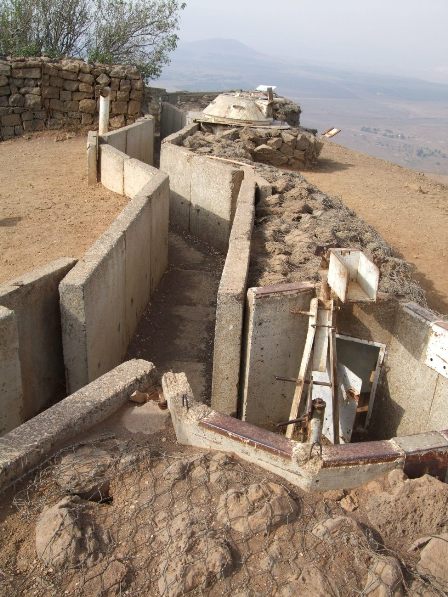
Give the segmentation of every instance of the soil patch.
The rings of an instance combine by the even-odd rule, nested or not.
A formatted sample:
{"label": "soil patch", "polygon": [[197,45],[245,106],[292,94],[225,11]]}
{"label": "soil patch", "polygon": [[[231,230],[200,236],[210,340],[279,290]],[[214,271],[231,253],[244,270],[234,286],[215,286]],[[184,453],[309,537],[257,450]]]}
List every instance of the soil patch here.
{"label": "soil patch", "polygon": [[448,177],[428,175],[410,170],[389,162],[356,152],[331,142],[325,142],[319,161],[313,168],[302,172],[306,179],[327,193],[338,196],[348,208],[353,209],[358,215],[375,228],[400,256],[407,260],[414,268],[414,277],[425,290],[429,306],[436,311],[443,313],[448,312],[448,214]]}
{"label": "soil patch", "polygon": [[104,231],[128,202],[127,198],[107,190],[100,184],[88,187],[86,167],[86,136],[62,132],[45,132],[0,143],[0,283],[6,281],[63,256],[80,258],[86,250]]}

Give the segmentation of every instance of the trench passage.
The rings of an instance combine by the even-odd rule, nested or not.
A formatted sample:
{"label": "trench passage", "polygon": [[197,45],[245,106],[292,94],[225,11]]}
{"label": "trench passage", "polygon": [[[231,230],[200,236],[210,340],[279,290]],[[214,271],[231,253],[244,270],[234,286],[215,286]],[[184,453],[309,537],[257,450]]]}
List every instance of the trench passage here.
{"label": "trench passage", "polygon": [[169,266],[141,319],[128,350],[127,358],[140,358],[153,362],[161,374],[170,370],[177,372],[185,372],[196,398],[205,402],[209,402],[211,394],[213,351],[217,292],[225,258],[196,239],[179,233],[169,232]]}

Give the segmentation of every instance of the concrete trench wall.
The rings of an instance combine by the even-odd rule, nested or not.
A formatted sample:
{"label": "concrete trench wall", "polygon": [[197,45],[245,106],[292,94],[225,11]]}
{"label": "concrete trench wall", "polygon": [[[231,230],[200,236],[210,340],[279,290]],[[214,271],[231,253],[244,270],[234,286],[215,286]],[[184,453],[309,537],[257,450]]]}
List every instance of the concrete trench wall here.
{"label": "concrete trench wall", "polygon": [[[102,138],[99,151],[103,156],[103,170],[97,164],[97,139],[88,145],[89,176],[97,177],[97,170],[105,186],[127,195],[132,199],[110,227],[87,252],[72,276],[66,276],[77,262],[73,259],[63,258],[0,286],[0,435],[9,431],[67,395],[67,389],[79,388],[120,363],[132,334],[152,292],[157,286],[167,266],[169,188],[167,176],[145,163],[153,160],[154,122],[151,116]],[[121,143],[130,155],[124,154],[113,147]]]}
{"label": "concrete trench wall", "polygon": [[276,380],[275,376],[297,378],[306,338],[308,325],[308,318],[293,314],[294,310],[308,311],[311,299],[315,296],[315,285],[310,283],[292,283],[258,288],[250,288],[247,293],[247,301],[245,327],[243,341],[243,363],[240,384],[240,411],[242,419],[253,424],[271,428],[277,423],[288,420],[295,388],[294,384]]}
{"label": "concrete trench wall", "polygon": [[186,124],[186,113],[170,103],[166,102],[162,102],[161,106],[160,125],[160,137],[162,140],[184,128]]}
{"label": "concrete trench wall", "polygon": [[199,129],[197,124],[187,126],[180,131],[164,139],[161,146],[160,169],[170,176],[170,221],[173,226],[193,235],[223,252],[227,249],[238,197],[244,173],[241,169],[229,163],[220,160],[199,156],[181,146],[182,140]]}
{"label": "concrete trench wall", "polygon": [[151,166],[128,156],[109,143],[99,145],[99,178],[106,187],[117,192],[124,193],[132,199],[109,228],[87,252],[77,265],[61,283],[60,288],[64,354],[68,391],[73,392],[100,376],[119,364],[124,357],[138,321],[158,284],[168,264],[169,181],[167,176]]}
{"label": "concrete trench wall", "polygon": [[62,258],[0,286],[0,435],[8,431],[65,396],[65,381],[58,286],[61,280],[76,263],[76,259]]}
{"label": "concrete trench wall", "polygon": [[386,344],[386,357],[382,368],[370,427],[373,436],[384,438],[418,432],[439,431],[448,428],[448,380],[426,364],[426,354],[431,331],[431,324],[437,322],[438,318],[431,312],[413,303],[404,303],[389,299],[370,305],[356,305],[343,307],[339,317],[339,329],[345,334],[379,342]]}
{"label": "concrete trench wall", "polygon": [[235,216],[233,222],[226,259],[218,291],[217,300],[215,330],[211,403],[214,409],[220,412],[236,416],[238,409],[238,402],[242,337],[246,289],[250,257],[251,240],[255,211],[256,180],[246,173],[238,197]]}
{"label": "concrete trench wall", "polygon": [[154,120],[152,116],[146,116],[138,119],[135,123],[99,136],[99,144],[108,144],[127,155],[128,157],[136,159],[146,164],[153,165],[154,159]]}

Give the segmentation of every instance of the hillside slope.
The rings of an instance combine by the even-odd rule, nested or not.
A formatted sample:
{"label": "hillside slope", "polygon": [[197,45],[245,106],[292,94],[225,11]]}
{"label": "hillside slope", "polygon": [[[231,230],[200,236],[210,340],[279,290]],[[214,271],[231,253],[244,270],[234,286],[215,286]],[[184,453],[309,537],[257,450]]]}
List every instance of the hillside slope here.
{"label": "hillside slope", "polygon": [[303,175],[312,183],[328,194],[340,197],[345,204],[376,229],[398,253],[415,267],[415,277],[427,293],[428,305],[437,312],[448,313],[448,187],[425,175],[367,155],[355,152],[332,142],[326,142],[318,164],[313,169],[302,171]]}

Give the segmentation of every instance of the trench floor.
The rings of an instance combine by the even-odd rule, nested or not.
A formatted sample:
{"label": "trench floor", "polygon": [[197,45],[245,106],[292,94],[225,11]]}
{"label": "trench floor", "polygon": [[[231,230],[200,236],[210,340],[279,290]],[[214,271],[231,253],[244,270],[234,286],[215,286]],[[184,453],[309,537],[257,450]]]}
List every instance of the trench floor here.
{"label": "trench floor", "polygon": [[152,301],[144,313],[128,350],[127,358],[140,358],[153,362],[161,374],[167,371],[185,372],[196,398],[205,402],[209,401],[211,392],[212,363],[217,291],[224,262],[224,257],[199,241],[189,236],[171,232],[169,239],[169,267],[152,298]]}

